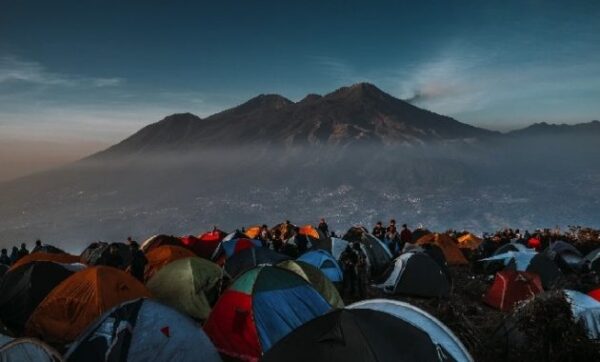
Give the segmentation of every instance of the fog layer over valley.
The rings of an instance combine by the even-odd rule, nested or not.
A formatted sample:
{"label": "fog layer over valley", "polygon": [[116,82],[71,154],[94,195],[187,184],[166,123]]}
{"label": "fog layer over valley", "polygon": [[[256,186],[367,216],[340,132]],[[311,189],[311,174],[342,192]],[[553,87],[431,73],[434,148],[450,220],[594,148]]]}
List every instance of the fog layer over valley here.
{"label": "fog layer over valley", "polygon": [[560,135],[540,137],[529,135],[504,136],[482,141],[451,141],[422,145],[385,146],[365,143],[344,146],[308,145],[294,147],[226,145],[199,150],[179,151],[151,150],[138,154],[90,158],[65,167],[2,184],[0,191],[0,242],[4,248],[17,242],[39,238],[77,252],[93,240],[120,241],[129,235],[142,239],[158,233],[179,235],[200,233],[216,225],[226,230],[258,223],[274,224],[289,218],[294,223],[312,223],[324,216],[334,230],[342,230],[356,223],[368,225],[394,217],[413,226],[421,224],[430,229],[464,228],[475,231],[489,231],[506,226],[530,228],[577,224],[599,227],[600,193],[600,148],[595,135]]}

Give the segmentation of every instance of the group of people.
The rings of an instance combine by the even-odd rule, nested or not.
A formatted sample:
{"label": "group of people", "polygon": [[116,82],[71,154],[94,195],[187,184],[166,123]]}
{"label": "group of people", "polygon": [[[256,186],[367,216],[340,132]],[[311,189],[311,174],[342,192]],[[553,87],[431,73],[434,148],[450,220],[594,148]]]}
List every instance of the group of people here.
{"label": "group of people", "polygon": [[[27,248],[26,243],[21,243],[20,248],[16,246],[13,247],[10,255],[8,254],[8,250],[5,248],[1,249],[0,256],[0,264],[8,266],[12,265],[22,258],[30,254],[30,252]],[[35,246],[31,252],[32,254],[41,250],[43,246],[41,240],[37,239],[35,243]]]}
{"label": "group of people", "polygon": [[372,231],[372,235],[385,242],[393,255],[397,255],[404,247],[408,243],[412,243],[412,233],[406,224],[403,224],[400,232],[397,231],[396,219],[391,219],[385,228],[380,220],[377,222]]}
{"label": "group of people", "polygon": [[127,243],[129,250],[128,254],[130,255],[127,262],[122,255],[120,245],[117,243],[110,244],[107,255],[99,260],[98,265],[104,265],[128,271],[136,279],[143,283],[144,281],[144,276],[145,268],[148,263],[148,261],[144,253],[137,242],[130,237],[127,237]]}

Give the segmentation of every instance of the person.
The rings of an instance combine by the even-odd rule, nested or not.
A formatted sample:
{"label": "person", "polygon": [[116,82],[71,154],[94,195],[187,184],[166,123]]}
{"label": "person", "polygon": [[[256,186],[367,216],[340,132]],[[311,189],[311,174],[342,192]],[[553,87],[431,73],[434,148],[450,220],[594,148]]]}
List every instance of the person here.
{"label": "person", "polygon": [[359,298],[362,299],[366,298],[367,294],[368,274],[368,270],[367,259],[365,253],[361,250],[360,243],[356,242],[353,245],[354,252],[356,255],[356,280]]}
{"label": "person", "polygon": [[381,240],[383,240],[385,236],[385,229],[384,229],[381,221],[378,221],[372,231],[373,236]]}
{"label": "person", "polygon": [[140,245],[136,242],[138,241],[133,240],[131,236],[127,237],[127,243],[130,247],[135,244],[138,245]]}
{"label": "person", "polygon": [[388,226],[387,226],[386,230],[386,234],[393,233],[397,233],[396,223],[395,219],[391,219]]}
{"label": "person", "polygon": [[402,245],[402,249],[407,243],[412,243],[412,233],[408,227],[407,228],[407,224],[403,224],[402,226],[402,230],[400,234],[400,241]]}
{"label": "person", "polygon": [[357,255],[352,248],[350,243],[348,244],[340,256],[340,263],[342,267],[343,275],[342,295],[349,296],[353,297],[355,293],[356,273],[356,265],[358,261]]}
{"label": "person", "polygon": [[135,242],[130,244],[131,256],[131,262],[129,271],[131,275],[142,283],[144,283],[144,276],[145,268],[148,262],[148,261],[144,254],[140,249],[138,244]]}
{"label": "person", "polygon": [[271,234],[266,224],[263,224],[258,235],[258,240],[262,241],[262,246],[271,248]]}
{"label": "person", "polygon": [[331,231],[330,233],[330,237],[333,238],[337,238],[337,236],[335,232],[336,231]]}
{"label": "person", "polygon": [[21,247],[18,252],[18,258],[20,259],[28,255],[29,253],[29,252],[26,246],[26,243],[22,243],[21,246]]}
{"label": "person", "polygon": [[18,261],[19,257],[19,249],[15,246],[13,246],[10,257],[11,261],[11,265]]}
{"label": "person", "polygon": [[114,267],[120,269],[124,268],[124,262],[119,252],[119,248],[118,244],[111,244],[109,247],[109,252],[105,260],[104,265]]}
{"label": "person", "polygon": [[322,235],[328,235],[329,233],[328,225],[325,220],[324,218],[321,218],[317,228],[324,234]]}
{"label": "person", "polygon": [[35,253],[36,252],[41,251],[42,247],[42,243],[40,239],[36,240],[35,245],[31,252],[31,253]]}
{"label": "person", "polygon": [[0,258],[0,264],[5,264],[3,265],[10,266],[11,264],[11,260],[9,256],[8,257],[8,253],[7,249],[3,248],[1,251]]}
{"label": "person", "polygon": [[386,232],[385,239],[389,249],[392,255],[396,255],[401,249],[399,249],[399,243],[400,239],[395,227],[393,228],[388,228],[388,231]]}

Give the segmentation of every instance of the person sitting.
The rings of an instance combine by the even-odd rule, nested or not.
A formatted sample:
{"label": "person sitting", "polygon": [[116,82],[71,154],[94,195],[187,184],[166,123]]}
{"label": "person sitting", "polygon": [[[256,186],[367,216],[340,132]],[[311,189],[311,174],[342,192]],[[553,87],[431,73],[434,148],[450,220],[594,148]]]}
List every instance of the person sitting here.
{"label": "person sitting", "polygon": [[7,249],[3,248],[1,251],[0,258],[0,264],[5,264],[3,265],[10,266],[11,264],[11,260],[9,256],[8,257],[8,253]]}
{"label": "person sitting", "polygon": [[144,283],[144,274],[145,268],[148,262],[148,261],[144,254],[140,249],[138,243],[134,242],[130,244],[131,254],[131,260],[130,267],[129,271],[131,275],[142,283]]}
{"label": "person sitting", "polygon": [[35,253],[36,252],[41,251],[42,247],[42,243],[40,239],[36,240],[35,245],[31,252],[31,253]]}
{"label": "person sitting", "polygon": [[109,252],[105,259],[104,263],[102,264],[104,265],[120,269],[123,269],[125,265],[124,266],[124,261],[120,254],[118,244],[111,244],[109,247]]}
{"label": "person sitting", "polygon": [[28,255],[29,253],[29,251],[26,246],[26,243],[22,243],[21,246],[21,247],[18,252],[18,258],[20,259]]}
{"label": "person sitting", "polygon": [[321,218],[317,228],[325,235],[328,235],[329,232],[328,225],[325,220],[324,218]]}
{"label": "person sitting", "polygon": [[378,221],[372,231],[372,235],[381,240],[383,240],[385,236],[385,230],[382,225],[382,221]]}

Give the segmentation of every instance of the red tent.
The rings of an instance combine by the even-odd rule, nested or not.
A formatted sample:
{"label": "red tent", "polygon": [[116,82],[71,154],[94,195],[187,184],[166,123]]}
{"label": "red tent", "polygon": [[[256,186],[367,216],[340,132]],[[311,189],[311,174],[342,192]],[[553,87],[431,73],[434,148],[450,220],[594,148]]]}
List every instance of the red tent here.
{"label": "red tent", "polygon": [[541,281],[538,275],[533,273],[511,270],[504,270],[497,273],[494,282],[487,292],[483,299],[486,304],[503,311],[510,311],[518,302],[532,298],[537,294],[543,291]]}
{"label": "red tent", "polygon": [[536,250],[540,248],[541,244],[541,243],[540,239],[536,237],[531,237],[527,242],[527,246],[530,248],[536,249]]}
{"label": "red tent", "polygon": [[588,293],[588,295],[596,300],[600,301],[600,288],[593,290]]}
{"label": "red tent", "polygon": [[215,229],[212,231],[210,231],[198,236],[203,245],[202,248],[202,253],[205,254],[200,256],[210,259],[221,242],[227,234],[221,230]]}

